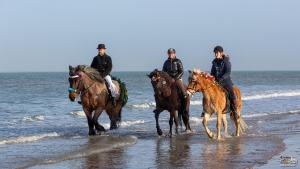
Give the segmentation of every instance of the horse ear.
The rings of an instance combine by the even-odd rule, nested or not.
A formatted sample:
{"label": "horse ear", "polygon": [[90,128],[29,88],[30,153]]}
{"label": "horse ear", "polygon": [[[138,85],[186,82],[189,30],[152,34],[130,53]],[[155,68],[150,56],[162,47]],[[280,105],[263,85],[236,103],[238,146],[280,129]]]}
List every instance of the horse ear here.
{"label": "horse ear", "polygon": [[69,66],[69,69],[70,71],[74,69],[73,68],[70,64]]}

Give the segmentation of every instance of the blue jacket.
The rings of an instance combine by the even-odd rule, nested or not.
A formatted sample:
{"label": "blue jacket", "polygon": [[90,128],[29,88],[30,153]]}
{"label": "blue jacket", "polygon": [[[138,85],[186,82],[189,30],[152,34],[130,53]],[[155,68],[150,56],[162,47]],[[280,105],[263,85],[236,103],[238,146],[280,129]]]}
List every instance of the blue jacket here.
{"label": "blue jacket", "polygon": [[223,59],[214,59],[212,63],[211,74],[212,75],[216,78],[216,81],[224,85],[233,85],[233,83],[230,76],[231,74],[231,64],[229,58],[230,57],[224,56]]}

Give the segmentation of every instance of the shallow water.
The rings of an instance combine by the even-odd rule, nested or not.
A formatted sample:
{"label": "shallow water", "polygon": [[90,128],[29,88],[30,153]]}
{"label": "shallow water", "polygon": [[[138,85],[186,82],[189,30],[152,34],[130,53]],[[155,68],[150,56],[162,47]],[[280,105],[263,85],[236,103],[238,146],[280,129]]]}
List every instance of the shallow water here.
{"label": "shallow water", "polygon": [[[0,128],[0,168],[17,168],[21,167],[40,168],[171,168],[175,167],[182,168],[242,168],[265,165],[274,156],[284,150],[285,146],[286,133],[292,133],[299,124],[300,98],[300,72],[234,72],[233,79],[240,88],[243,96],[243,108],[242,115],[250,127],[249,131],[243,136],[239,138],[228,138],[220,142],[212,141],[208,139],[201,124],[201,95],[197,94],[192,100],[191,109],[191,124],[194,132],[189,134],[183,133],[171,139],[166,137],[157,137],[155,127],[155,123],[152,111],[155,106],[153,95],[153,90],[145,72],[119,72],[114,74],[126,82],[129,94],[129,101],[123,111],[121,127],[115,131],[110,131],[103,136],[90,137],[86,136],[88,131],[86,119],[79,104],[69,102],[67,97],[68,79],[67,73],[0,73]],[[168,125],[168,112],[162,112],[160,121],[162,129],[167,133]],[[103,114],[99,121],[105,128],[109,128],[109,121],[107,115]],[[215,117],[210,123],[210,128],[215,132]],[[231,123],[229,131],[234,132]]]}

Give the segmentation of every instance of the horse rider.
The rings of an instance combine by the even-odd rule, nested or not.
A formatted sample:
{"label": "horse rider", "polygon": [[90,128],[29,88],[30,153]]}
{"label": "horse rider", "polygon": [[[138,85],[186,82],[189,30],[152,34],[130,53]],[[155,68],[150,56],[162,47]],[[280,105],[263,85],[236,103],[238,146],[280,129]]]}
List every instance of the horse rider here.
{"label": "horse rider", "polygon": [[224,54],[224,51],[222,47],[221,46],[217,46],[214,48],[214,52],[215,58],[212,62],[211,75],[215,77],[216,81],[225,89],[228,95],[230,103],[230,108],[233,113],[237,113],[236,112],[237,107],[236,96],[233,89],[233,84],[230,74],[231,76],[231,63],[229,57]]}
{"label": "horse rider", "polygon": [[118,94],[118,92],[116,86],[113,84],[110,73],[111,73],[112,69],[112,61],[110,56],[106,54],[106,49],[105,44],[99,44],[97,50],[98,48],[98,55],[94,57],[92,63],[91,62],[91,67],[97,70],[98,70],[101,75],[105,80],[108,86],[109,91],[111,96],[112,105],[116,107],[116,103],[115,98]]}
{"label": "horse rider", "polygon": [[178,88],[184,102],[186,100],[187,96],[186,89],[183,83],[182,77],[184,72],[183,66],[181,60],[176,57],[176,50],[172,48],[171,48],[167,50],[168,58],[164,63],[163,67],[163,71],[168,73],[172,78],[174,78],[177,88]]}

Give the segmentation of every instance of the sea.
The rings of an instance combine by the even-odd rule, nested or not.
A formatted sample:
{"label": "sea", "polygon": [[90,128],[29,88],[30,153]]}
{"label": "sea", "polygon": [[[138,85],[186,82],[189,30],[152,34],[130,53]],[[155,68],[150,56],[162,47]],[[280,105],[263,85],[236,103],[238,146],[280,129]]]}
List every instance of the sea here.
{"label": "sea", "polygon": [[[125,82],[128,90],[129,100],[122,113],[122,121],[119,128],[96,136],[88,136],[88,127],[86,118],[81,105],[76,102],[71,102],[68,97],[68,72],[4,73],[0,73],[0,168],[45,168],[49,169],[64,168],[131,168],[135,169],[148,168],[260,168],[279,168],[289,165],[282,161],[283,156],[292,157],[300,161],[300,148],[299,144],[300,136],[300,72],[296,71],[239,71],[231,73],[234,82],[241,90],[243,103],[242,116],[248,125],[247,131],[241,137],[227,136],[223,141],[218,141],[208,138],[203,128],[201,115],[202,109],[202,93],[193,96],[190,109],[190,121],[193,132],[185,132],[184,128],[180,129],[180,133],[171,138],[164,135],[159,137],[156,132],[154,113],[155,103],[150,79],[146,75],[150,72],[145,72],[113,72],[112,74]],[[168,124],[169,112],[161,112],[160,123],[164,134],[168,133]],[[102,113],[99,121],[105,128],[109,129],[109,119],[106,113]],[[209,122],[209,126],[212,131],[216,132],[216,114]],[[228,118],[230,133],[234,133],[234,126]],[[188,73],[184,73],[184,81],[187,82]]]}

